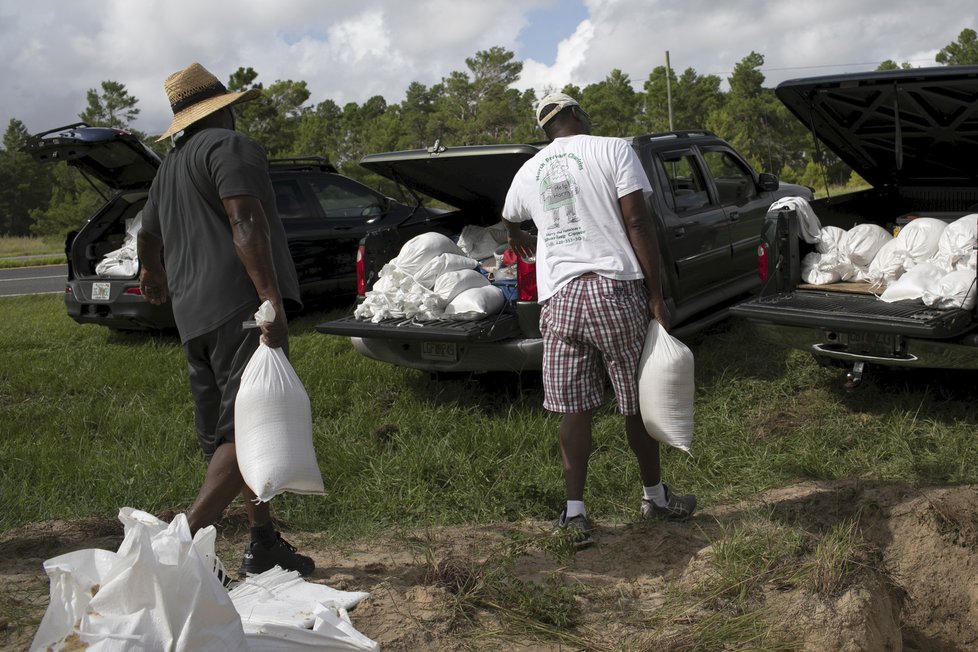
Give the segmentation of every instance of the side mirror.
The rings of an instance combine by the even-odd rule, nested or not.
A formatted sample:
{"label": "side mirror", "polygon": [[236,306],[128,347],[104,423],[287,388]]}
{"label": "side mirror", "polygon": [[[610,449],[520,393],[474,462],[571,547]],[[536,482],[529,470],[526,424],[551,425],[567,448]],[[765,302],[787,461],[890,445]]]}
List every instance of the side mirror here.
{"label": "side mirror", "polygon": [[777,176],[770,173],[760,173],[758,179],[758,184],[762,191],[772,192],[778,190],[780,184]]}

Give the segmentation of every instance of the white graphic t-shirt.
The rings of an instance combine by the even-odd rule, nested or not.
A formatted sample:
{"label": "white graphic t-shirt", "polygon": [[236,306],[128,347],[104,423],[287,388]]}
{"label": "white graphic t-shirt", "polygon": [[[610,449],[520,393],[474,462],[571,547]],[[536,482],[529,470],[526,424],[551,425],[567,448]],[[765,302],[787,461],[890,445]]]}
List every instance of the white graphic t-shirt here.
{"label": "white graphic t-shirt", "polygon": [[536,261],[537,282],[540,303],[549,298],[571,279],[589,272],[620,280],[636,280],[644,277],[627,236],[618,201],[622,197],[638,190],[651,192],[649,181],[633,148],[622,139],[584,135],[576,135],[556,139],[523,165],[514,178],[504,203],[503,218],[512,222],[534,221],[538,231]]}

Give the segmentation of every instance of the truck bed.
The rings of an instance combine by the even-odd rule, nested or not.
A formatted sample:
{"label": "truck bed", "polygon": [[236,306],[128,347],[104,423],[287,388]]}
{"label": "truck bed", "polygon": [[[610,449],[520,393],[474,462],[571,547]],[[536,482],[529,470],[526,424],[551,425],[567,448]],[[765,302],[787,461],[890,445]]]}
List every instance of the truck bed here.
{"label": "truck bed", "polygon": [[881,301],[875,295],[852,291],[855,284],[832,284],[846,287],[831,289],[832,286],[804,286],[793,292],[757,298],[733,308],[735,314],[760,323],[817,328],[829,331],[889,333],[912,337],[931,339],[953,338],[962,334],[973,327],[973,312],[957,309],[939,309],[928,307],[916,300],[910,300],[888,303]]}
{"label": "truck bed", "polygon": [[381,337],[394,340],[435,341],[464,343],[497,341],[520,336],[521,332],[517,315],[512,313],[505,312],[476,321],[437,320],[423,322],[412,319],[386,319],[377,323],[366,320],[360,320],[352,315],[333,321],[317,324],[316,329],[319,333],[356,337]]}

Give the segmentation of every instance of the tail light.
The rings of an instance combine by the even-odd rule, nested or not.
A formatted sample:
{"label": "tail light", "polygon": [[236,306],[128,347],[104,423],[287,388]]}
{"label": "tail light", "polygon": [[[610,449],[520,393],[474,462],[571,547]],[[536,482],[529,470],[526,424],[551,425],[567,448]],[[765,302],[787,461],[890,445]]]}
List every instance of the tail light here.
{"label": "tail light", "polygon": [[758,274],[762,284],[767,282],[769,275],[768,265],[769,253],[769,248],[767,244],[763,242],[758,244],[757,253]]}
{"label": "tail light", "polygon": [[130,287],[125,290],[125,294],[138,295],[142,295],[140,287],[136,286],[138,287]]}
{"label": "tail light", "polygon": [[536,276],[536,266],[535,259],[526,260],[520,256],[517,260],[517,284],[519,301],[536,301],[538,298],[538,294]]}
{"label": "tail light", "polygon": [[357,284],[356,286],[358,295],[364,295],[366,291],[365,262],[364,259],[365,249],[364,245],[360,245],[357,250],[355,263],[357,280]]}

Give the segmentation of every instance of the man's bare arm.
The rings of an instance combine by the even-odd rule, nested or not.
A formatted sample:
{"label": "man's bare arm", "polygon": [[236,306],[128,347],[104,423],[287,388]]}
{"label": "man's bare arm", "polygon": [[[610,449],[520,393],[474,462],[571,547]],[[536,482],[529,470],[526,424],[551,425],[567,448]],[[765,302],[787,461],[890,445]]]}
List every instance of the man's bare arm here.
{"label": "man's bare arm", "polygon": [[619,198],[619,202],[626,233],[643,273],[648,294],[650,309],[654,318],[667,330],[670,326],[670,316],[663,299],[660,275],[660,259],[657,239],[652,216],[645,201],[642,189]]}
{"label": "man's bare arm", "polygon": [[267,219],[260,201],[256,197],[243,195],[224,199],[223,203],[230,222],[235,249],[251,280],[259,296],[260,302],[270,301],[276,313],[275,321],[270,325],[262,327],[263,341],[270,347],[275,348],[283,346],[287,342],[288,332],[287,321],[273,260]]}
{"label": "man's bare arm", "polygon": [[143,297],[155,306],[167,302],[169,295],[168,284],[165,271],[162,264],[162,240],[146,231],[140,229],[137,235],[137,257],[140,263],[140,291]]}

